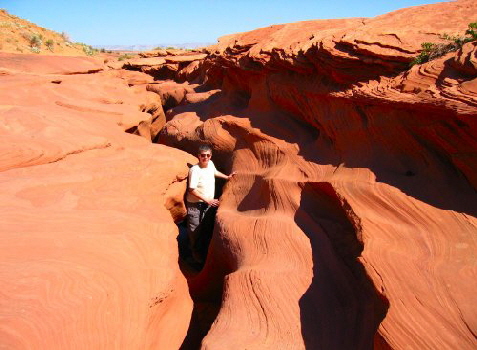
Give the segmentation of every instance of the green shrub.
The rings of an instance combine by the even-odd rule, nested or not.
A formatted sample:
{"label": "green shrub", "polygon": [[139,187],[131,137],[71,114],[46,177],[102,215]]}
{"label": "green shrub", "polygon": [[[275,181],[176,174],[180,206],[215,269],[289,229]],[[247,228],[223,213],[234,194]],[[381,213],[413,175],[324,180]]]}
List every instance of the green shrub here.
{"label": "green shrub", "polygon": [[477,40],[477,22],[473,22],[468,25],[468,30],[467,28],[466,34],[471,36],[471,40],[468,41],[473,41]]}
{"label": "green shrub", "polygon": [[447,34],[444,34],[440,36],[441,39],[449,41],[449,43],[439,43],[439,44],[427,42],[421,44],[422,49],[418,56],[410,63],[410,67],[416,64],[421,64],[437,58],[442,56],[450,52],[458,51],[465,43],[475,41],[477,40],[477,22],[473,22],[468,25],[468,28],[464,35],[471,35],[469,36],[451,36]]}
{"label": "green shrub", "polygon": [[35,33],[31,33],[27,31],[23,31],[21,34],[22,37],[27,40],[31,48],[32,47],[41,47],[42,43],[43,43],[43,36],[40,34]]}
{"label": "green shrub", "polygon": [[35,33],[31,35],[30,40],[30,45],[32,48],[35,47],[40,48],[43,42],[43,37],[41,34],[37,34]]}
{"label": "green shrub", "polygon": [[122,61],[124,60],[133,58],[135,56],[128,54],[124,54],[118,57],[118,61]]}
{"label": "green shrub", "polygon": [[30,50],[32,53],[36,53],[39,54],[40,52],[40,48],[35,46],[33,47],[31,47]]}
{"label": "green shrub", "polygon": [[95,54],[97,54],[98,50],[94,49],[92,46],[84,44],[80,44],[83,46],[83,50],[86,55],[91,56]]}
{"label": "green shrub", "polygon": [[54,41],[52,39],[48,39],[45,43],[45,45],[52,53],[53,51],[54,45]]}
{"label": "green shrub", "polygon": [[98,53],[98,50],[93,48],[91,45],[88,45],[84,43],[80,42],[77,42],[73,44],[76,46],[81,46],[83,50],[83,51],[86,55],[90,56],[94,55]]}

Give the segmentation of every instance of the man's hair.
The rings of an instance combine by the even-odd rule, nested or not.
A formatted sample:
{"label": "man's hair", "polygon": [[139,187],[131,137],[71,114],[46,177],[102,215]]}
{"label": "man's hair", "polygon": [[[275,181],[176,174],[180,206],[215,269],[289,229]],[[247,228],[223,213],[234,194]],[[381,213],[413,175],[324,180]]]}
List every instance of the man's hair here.
{"label": "man's hair", "polygon": [[212,154],[212,149],[209,145],[205,144],[203,144],[199,146],[198,151],[199,154],[203,152],[210,151]]}

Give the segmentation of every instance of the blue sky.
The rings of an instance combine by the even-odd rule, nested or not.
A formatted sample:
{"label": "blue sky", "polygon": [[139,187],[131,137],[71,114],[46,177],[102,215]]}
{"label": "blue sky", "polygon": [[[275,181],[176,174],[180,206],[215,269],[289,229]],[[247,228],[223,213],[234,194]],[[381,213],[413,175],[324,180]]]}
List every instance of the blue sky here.
{"label": "blue sky", "polygon": [[84,0],[80,1],[70,0],[0,0],[0,8],[4,8],[10,13],[28,20],[41,26],[60,32],[67,32],[73,41],[78,41],[93,45],[120,45],[175,43],[179,44],[191,42],[214,43],[218,37],[228,34],[246,31],[275,24],[293,22],[305,20],[350,17],[372,17],[406,7],[441,2],[429,0],[367,0],[297,0],[293,1],[275,0],[165,0]]}

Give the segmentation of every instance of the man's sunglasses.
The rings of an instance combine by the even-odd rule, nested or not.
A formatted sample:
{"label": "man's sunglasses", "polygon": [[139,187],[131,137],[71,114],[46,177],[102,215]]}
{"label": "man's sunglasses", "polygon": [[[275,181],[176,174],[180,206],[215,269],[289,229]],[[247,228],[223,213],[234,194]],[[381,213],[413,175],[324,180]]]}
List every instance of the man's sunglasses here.
{"label": "man's sunglasses", "polygon": [[201,154],[198,156],[203,157],[210,158],[211,156],[211,154]]}

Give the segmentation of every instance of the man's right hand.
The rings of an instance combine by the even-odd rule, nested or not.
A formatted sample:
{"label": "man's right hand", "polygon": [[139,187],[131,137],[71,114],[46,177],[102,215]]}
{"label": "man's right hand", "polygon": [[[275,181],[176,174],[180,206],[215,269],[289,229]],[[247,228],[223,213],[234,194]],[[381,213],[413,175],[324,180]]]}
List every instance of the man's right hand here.
{"label": "man's right hand", "polygon": [[220,202],[219,201],[218,199],[212,199],[207,201],[208,205],[212,206],[213,207],[218,207]]}

